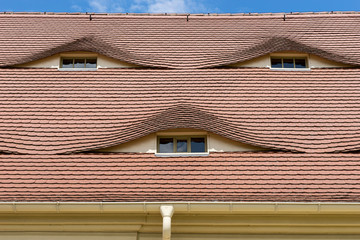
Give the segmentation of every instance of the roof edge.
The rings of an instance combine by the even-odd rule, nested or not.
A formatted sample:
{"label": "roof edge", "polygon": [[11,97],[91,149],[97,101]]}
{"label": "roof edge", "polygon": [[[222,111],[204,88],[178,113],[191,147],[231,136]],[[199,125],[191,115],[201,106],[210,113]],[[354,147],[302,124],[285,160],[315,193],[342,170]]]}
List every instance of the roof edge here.
{"label": "roof edge", "polygon": [[197,16],[201,17],[206,16],[210,16],[214,17],[219,16],[224,16],[228,17],[231,16],[235,17],[244,16],[271,16],[269,17],[278,16],[283,16],[284,14],[292,16],[317,15],[326,15],[353,14],[357,15],[360,14],[360,11],[334,11],[326,12],[328,11],[312,12],[255,12],[233,13],[164,13],[121,13],[91,12],[21,12],[5,11],[1,11],[0,15],[39,15],[39,16],[43,15],[54,16],[52,15],[64,16],[68,15],[75,16],[91,15],[102,16],[152,16],[156,17],[163,16],[193,16],[191,17]]}
{"label": "roof edge", "polygon": [[225,213],[242,214],[360,214],[360,203],[326,202],[0,202],[0,213],[160,213],[160,206],[167,205],[173,205],[175,213],[221,214]]}

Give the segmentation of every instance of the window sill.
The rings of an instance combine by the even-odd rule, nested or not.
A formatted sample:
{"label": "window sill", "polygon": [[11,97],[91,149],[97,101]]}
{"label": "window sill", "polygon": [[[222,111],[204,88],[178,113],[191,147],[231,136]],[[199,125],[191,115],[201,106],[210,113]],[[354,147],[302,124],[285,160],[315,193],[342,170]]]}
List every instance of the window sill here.
{"label": "window sill", "polygon": [[270,70],[281,71],[311,71],[311,68],[271,68],[270,66]]}
{"label": "window sill", "polygon": [[197,153],[155,153],[155,156],[158,157],[187,157],[204,156],[209,156],[209,152],[204,152],[200,153],[201,152]]}
{"label": "window sill", "polygon": [[59,71],[97,71],[97,68],[58,68]]}

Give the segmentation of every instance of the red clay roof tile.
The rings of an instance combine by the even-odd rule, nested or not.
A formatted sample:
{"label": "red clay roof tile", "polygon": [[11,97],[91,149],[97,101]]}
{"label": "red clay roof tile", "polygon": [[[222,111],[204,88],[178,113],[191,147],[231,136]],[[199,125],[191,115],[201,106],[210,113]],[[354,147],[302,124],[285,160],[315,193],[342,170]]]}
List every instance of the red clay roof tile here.
{"label": "red clay roof tile", "polygon": [[207,157],[196,157],[176,158],[156,157],[152,154],[90,154],[68,155],[0,155],[0,201],[151,201],[286,201],[360,201],[360,189],[358,185],[360,169],[359,158],[358,154],[305,154],[283,153],[214,153]]}
{"label": "red clay roof tile", "polygon": [[82,15],[0,14],[0,66],[9,66],[36,60],[66,51],[87,51],[96,52],[120,60],[144,66],[168,68],[203,68],[214,67],[249,60],[272,52],[288,50],[300,51],[310,53],[332,60],[353,65],[360,65],[360,44],[358,40],[360,31],[360,14],[322,14],[294,15],[288,14],[285,22],[282,15],[254,16],[190,16],[190,20],[186,22],[186,16],[141,16],[119,15],[94,15],[91,22],[88,15]]}
{"label": "red clay roof tile", "polygon": [[84,151],[107,147],[127,142],[157,131],[174,128],[190,128],[207,130],[237,141],[269,148],[301,152],[329,152],[354,151],[360,149],[360,115],[359,96],[360,69],[319,69],[299,73],[295,71],[285,72],[266,69],[157,70],[143,69],[106,69],[89,72],[65,72],[52,69],[0,69],[0,151],[25,154],[57,154]]}

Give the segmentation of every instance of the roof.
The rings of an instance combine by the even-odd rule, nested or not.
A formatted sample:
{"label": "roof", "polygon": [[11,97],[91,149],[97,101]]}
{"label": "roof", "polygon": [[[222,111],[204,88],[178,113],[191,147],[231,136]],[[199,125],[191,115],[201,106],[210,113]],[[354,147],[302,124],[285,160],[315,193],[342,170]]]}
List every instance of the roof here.
{"label": "roof", "polygon": [[283,153],[213,153],[206,157],[156,157],[152,154],[119,154],[41,155],[0,155],[0,201],[60,201],[91,202],[102,201],[106,202],[179,201],[229,201],[302,202],[320,201],[325,202],[353,202],[360,201],[360,188],[358,183],[360,179],[360,161],[358,154],[305,154]]}
{"label": "roof", "polygon": [[181,69],[188,68],[203,68],[216,67],[249,60],[272,52],[293,50],[310,53],[335,61],[356,66],[360,66],[360,13],[340,14],[322,13],[324,14],[287,14],[285,20],[283,15],[232,15],[214,16],[192,15],[188,16],[180,15],[163,16],[159,15],[139,15],[93,14],[90,22],[90,15],[78,14],[0,14],[0,66],[10,66],[40,59],[65,51],[93,51],[126,62],[148,67],[171,68]]}
{"label": "roof", "polygon": [[308,71],[274,71],[267,69],[242,69],[173,70],[135,69],[103,69],[96,71],[69,72],[52,69],[0,69],[0,151],[9,153],[32,154],[60,154],[87,151],[112,146],[133,140],[157,131],[176,128],[191,128],[209,131],[234,140],[263,147],[298,152],[337,152],[360,150],[360,107],[359,103],[360,81],[360,69],[319,69]]}
{"label": "roof", "polygon": [[[360,151],[360,40],[360,13],[338,14],[318,14],[292,14],[282,15],[191,16],[99,15],[90,15],[48,14],[0,14],[0,153],[0,202],[20,201],[43,202],[48,201],[79,202],[209,201],[328,202],[359,202],[359,153],[338,153]],[[212,153],[206,157],[156,157],[152,154],[126,153],[106,154],[85,152],[112,146],[131,141],[155,132],[175,128],[191,128],[212,132],[233,140],[284,152],[232,153]],[[30,69],[12,68],[15,65],[47,57],[65,51],[92,51],[123,61],[147,67],[134,69],[100,69],[96,71],[59,71],[55,69]],[[353,68],[315,69],[308,71],[273,71],[263,68],[218,68],[224,65],[249,60],[275,51],[297,51],[311,53],[331,60],[353,65]]]}

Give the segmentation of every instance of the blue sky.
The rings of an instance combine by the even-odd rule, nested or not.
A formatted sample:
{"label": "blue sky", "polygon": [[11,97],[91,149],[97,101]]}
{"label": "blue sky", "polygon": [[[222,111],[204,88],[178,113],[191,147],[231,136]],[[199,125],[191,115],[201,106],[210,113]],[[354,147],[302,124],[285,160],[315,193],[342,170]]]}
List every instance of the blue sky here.
{"label": "blue sky", "polygon": [[360,0],[11,0],[0,0],[0,11],[13,11],[60,12],[140,12],[163,13],[220,13],[279,12],[335,11],[360,11]]}

